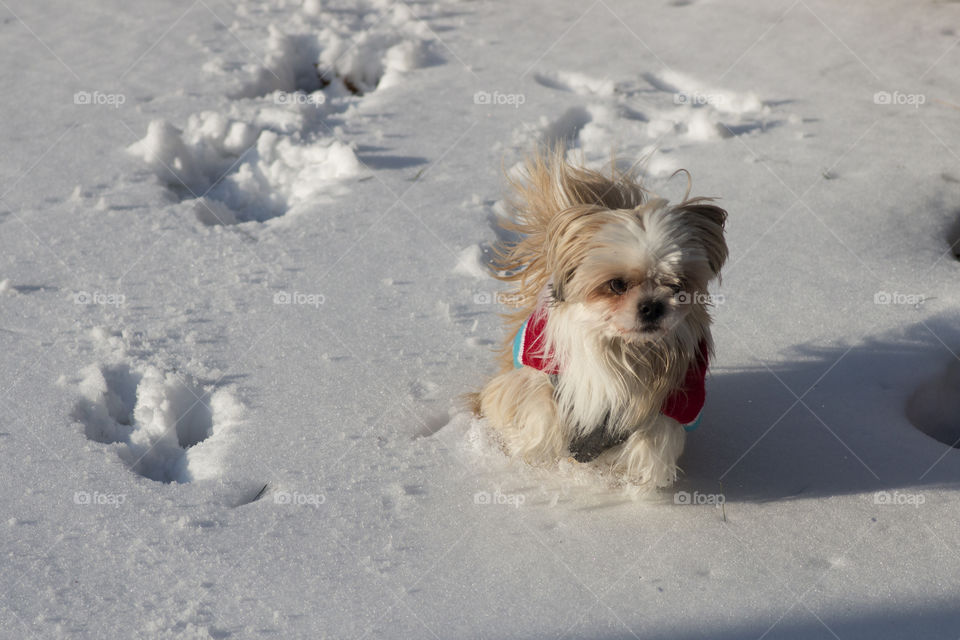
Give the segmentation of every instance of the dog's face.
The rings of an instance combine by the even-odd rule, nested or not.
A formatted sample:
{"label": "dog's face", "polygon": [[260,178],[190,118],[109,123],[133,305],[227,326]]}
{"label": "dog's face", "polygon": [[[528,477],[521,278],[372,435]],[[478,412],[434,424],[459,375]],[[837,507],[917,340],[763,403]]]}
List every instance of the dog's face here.
{"label": "dog's face", "polygon": [[654,200],[635,209],[610,210],[593,207],[575,207],[558,215],[551,234],[554,294],[558,304],[582,304],[588,322],[606,337],[637,343],[662,339],[688,318],[691,309],[708,305],[707,288],[709,281],[718,276],[728,254],[723,235],[726,213],[718,207],[697,200],[671,207],[665,200]]}

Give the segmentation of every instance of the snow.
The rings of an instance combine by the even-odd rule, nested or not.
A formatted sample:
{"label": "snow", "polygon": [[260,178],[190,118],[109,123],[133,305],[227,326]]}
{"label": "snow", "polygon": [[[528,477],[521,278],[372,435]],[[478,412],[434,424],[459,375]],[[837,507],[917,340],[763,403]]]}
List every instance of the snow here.
{"label": "snow", "polygon": [[[299,115],[267,107],[252,117],[253,124],[239,120],[229,120],[218,112],[205,112],[189,117],[185,131],[181,131],[163,119],[150,122],[146,137],[130,146],[128,150],[145,161],[170,188],[184,191],[197,202],[197,214],[201,221],[211,224],[234,224],[242,221],[257,220],[261,221],[295,211],[300,205],[309,204],[332,191],[331,184],[362,174],[362,166],[351,147],[334,139],[326,142],[315,140],[305,144],[300,139],[303,123]],[[272,97],[279,104],[323,104],[323,94],[318,91],[300,100],[278,93]]]}
{"label": "snow", "polygon": [[[960,464],[958,411],[960,169],[956,141],[960,8],[954,3],[768,3],[681,1],[641,7],[625,1],[497,3],[282,0],[189,3],[53,2],[3,4],[5,113],[0,198],[0,481],[0,637],[327,637],[956,638],[959,634]],[[673,201],[684,194],[688,169],[694,195],[718,196],[729,211],[730,262],[717,293],[714,360],[703,424],[689,439],[677,487],[646,497],[610,488],[575,464],[540,469],[505,457],[458,401],[493,370],[493,350],[503,338],[497,282],[485,274],[509,171],[539,141],[563,140],[592,166],[641,161],[651,188]]]}
{"label": "snow", "polygon": [[[226,387],[208,394],[192,377],[160,369],[156,366],[139,362],[122,349],[110,359],[116,364],[89,365],[83,372],[78,387],[80,395],[71,417],[84,427],[84,434],[90,440],[106,444],[119,443],[118,457],[135,473],[155,481],[183,483],[218,477],[220,462],[237,426],[242,420],[243,407]],[[100,329],[93,334],[102,339],[104,331]],[[105,348],[112,342],[108,336]]]}
{"label": "snow", "polygon": [[489,276],[484,262],[482,248],[478,245],[472,245],[463,249],[459,254],[457,263],[454,269],[454,273],[459,274],[479,280],[484,280]]}

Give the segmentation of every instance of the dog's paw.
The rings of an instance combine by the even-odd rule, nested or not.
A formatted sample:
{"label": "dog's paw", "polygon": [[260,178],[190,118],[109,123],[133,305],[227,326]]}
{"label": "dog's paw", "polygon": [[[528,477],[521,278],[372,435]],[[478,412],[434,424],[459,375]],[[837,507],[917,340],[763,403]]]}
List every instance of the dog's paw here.
{"label": "dog's paw", "polygon": [[672,419],[661,416],[657,429],[645,432],[635,432],[622,444],[604,451],[596,460],[596,464],[606,466],[618,481],[631,486],[653,488],[664,488],[672,486],[677,480],[679,473],[677,462],[683,450],[686,434]]}

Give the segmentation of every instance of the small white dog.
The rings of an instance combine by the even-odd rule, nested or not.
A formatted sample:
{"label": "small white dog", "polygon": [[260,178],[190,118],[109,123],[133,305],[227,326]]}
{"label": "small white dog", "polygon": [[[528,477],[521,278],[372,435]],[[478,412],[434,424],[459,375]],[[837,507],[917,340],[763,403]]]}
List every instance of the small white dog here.
{"label": "small white dog", "polygon": [[727,213],[707,198],[686,199],[675,206],[648,193],[632,171],[623,173],[612,166],[609,175],[567,163],[564,149],[542,150],[528,160],[521,178],[511,180],[514,191],[510,201],[511,219],[501,223],[506,230],[519,234],[520,241],[498,245],[497,278],[511,283],[518,308],[510,317],[500,372],[472,397],[473,412],[484,417],[501,436],[504,449],[533,463],[551,462],[567,456],[609,468],[618,479],[637,486],[666,487],[675,481],[687,431],[695,427],[705,398],[704,378],[712,349],[707,284],[719,275],[728,253],[723,234]]}

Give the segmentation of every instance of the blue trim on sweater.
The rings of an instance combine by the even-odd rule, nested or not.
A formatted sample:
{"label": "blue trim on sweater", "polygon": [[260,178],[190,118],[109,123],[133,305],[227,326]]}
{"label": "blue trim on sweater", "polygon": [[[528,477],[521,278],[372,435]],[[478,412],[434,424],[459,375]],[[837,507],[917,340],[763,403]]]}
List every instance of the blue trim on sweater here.
{"label": "blue trim on sweater", "polygon": [[686,425],[683,425],[684,430],[687,432],[691,432],[697,429],[700,425],[701,420],[702,416],[702,412],[694,421]]}
{"label": "blue trim on sweater", "polygon": [[522,356],[524,345],[524,337],[527,325],[529,322],[529,317],[520,328],[514,340],[513,347],[513,357],[514,367],[518,369],[523,367]]}

